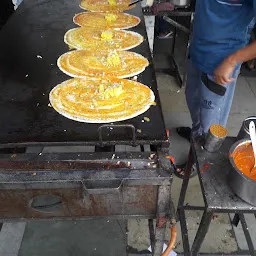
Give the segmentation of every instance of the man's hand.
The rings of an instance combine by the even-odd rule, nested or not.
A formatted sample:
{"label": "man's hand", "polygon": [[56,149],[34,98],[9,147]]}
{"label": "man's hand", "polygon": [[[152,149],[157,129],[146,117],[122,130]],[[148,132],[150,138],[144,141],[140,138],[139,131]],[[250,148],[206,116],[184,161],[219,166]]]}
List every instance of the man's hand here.
{"label": "man's hand", "polygon": [[232,54],[228,57],[218,66],[214,72],[215,79],[216,83],[223,85],[224,85],[233,81],[234,80],[231,76],[233,72],[235,67],[238,63],[242,63],[253,59],[256,58],[256,41],[254,41],[254,42]]}
{"label": "man's hand", "polygon": [[214,74],[215,81],[217,84],[224,85],[228,83],[230,83],[235,79],[230,76],[234,73],[233,72],[235,67],[236,67],[237,63],[232,60],[232,58],[227,58],[215,69]]}

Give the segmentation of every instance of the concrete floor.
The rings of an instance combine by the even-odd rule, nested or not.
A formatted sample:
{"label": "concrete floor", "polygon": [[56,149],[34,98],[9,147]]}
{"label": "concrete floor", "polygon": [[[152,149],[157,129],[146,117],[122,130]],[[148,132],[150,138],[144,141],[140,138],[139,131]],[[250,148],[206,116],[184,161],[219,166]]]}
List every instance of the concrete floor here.
{"label": "concrete floor", "polygon": [[[128,240],[128,245],[135,250],[141,251],[146,250],[149,246],[149,236],[147,228],[147,222],[144,220],[115,221],[117,220],[98,220],[94,221],[40,222],[4,224],[0,237],[0,256],[54,256],[58,255],[67,256],[83,256],[87,255],[104,256],[116,256],[125,255],[126,243]],[[190,126],[191,122],[184,96],[184,90],[178,87],[175,80],[169,76],[161,74],[157,74],[157,78],[164,116],[167,128],[170,129],[171,141],[170,153],[175,157],[177,163],[183,163],[186,159],[189,145],[186,141],[178,137],[174,128],[181,125]],[[201,251],[209,253],[218,252],[230,253],[238,249],[237,244],[238,239],[240,249],[246,249],[246,244],[241,232],[241,227],[234,230],[229,222],[229,216],[224,214],[216,216],[207,235]],[[240,77],[238,81],[236,92],[228,124],[229,135],[236,135],[244,118],[251,115],[255,115],[256,109],[256,79]],[[202,199],[197,178],[193,178],[190,185],[187,201],[193,204],[202,204]],[[187,215],[190,242],[193,240],[200,220],[201,212],[188,212]],[[164,42],[156,42],[156,48],[160,51],[155,54],[156,65],[166,65],[160,55],[164,53],[159,49],[166,49],[171,41],[167,40]],[[173,199],[176,205],[179,196],[181,184],[181,180],[175,178],[173,184],[172,193]],[[250,229],[254,236],[254,241],[256,241],[256,227],[254,219],[250,216],[246,216],[251,222]],[[178,237],[175,251],[182,252],[182,246],[180,230],[178,228]],[[165,238],[168,240],[168,233]]]}

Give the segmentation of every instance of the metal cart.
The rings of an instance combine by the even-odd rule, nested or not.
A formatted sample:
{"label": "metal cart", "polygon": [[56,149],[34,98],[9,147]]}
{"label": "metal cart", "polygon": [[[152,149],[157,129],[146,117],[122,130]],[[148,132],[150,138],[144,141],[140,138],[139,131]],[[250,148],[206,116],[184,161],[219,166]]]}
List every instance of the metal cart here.
{"label": "metal cart", "polygon": [[[230,137],[225,140],[219,152],[215,153],[208,153],[199,145],[193,143],[190,150],[188,164],[182,186],[178,207],[178,213],[181,227],[184,250],[184,255],[199,255],[199,250],[206,235],[214,213],[237,213],[236,218],[239,217],[248,246],[249,251],[240,251],[232,255],[255,255],[255,249],[243,214],[247,213],[256,214],[256,207],[248,204],[236,196],[231,190],[227,181],[227,175],[231,167],[228,156],[230,147],[235,143],[236,139]],[[189,182],[189,177],[193,163],[196,163],[199,180],[205,206],[204,207],[186,204],[184,204],[187,189]],[[188,231],[187,229],[185,211],[193,211],[191,210],[203,211],[203,215],[194,241],[192,247],[190,248],[188,237]],[[217,254],[221,256],[225,254]],[[232,222],[237,222],[237,219]]]}
{"label": "metal cart", "polygon": [[[185,86],[187,78],[186,67],[186,61],[188,57],[189,52],[189,48],[190,42],[192,38],[193,22],[194,18],[195,2],[189,6],[185,8],[177,8],[173,11],[159,12],[158,16],[163,16],[164,20],[170,24],[174,27],[173,39],[171,49],[171,55],[167,57],[170,61],[171,68],[162,68],[155,71],[167,74],[175,77],[177,81],[181,88]],[[180,70],[180,68],[177,63],[174,56],[175,54],[175,48],[178,46],[176,45],[177,29],[186,34],[187,38],[185,47],[185,52],[184,56],[185,60],[185,65],[183,73]],[[189,19],[189,23],[187,27],[179,23],[177,19],[181,17]],[[144,15],[146,16],[153,17],[150,8],[144,8]],[[148,31],[150,31],[150,27],[147,27]],[[154,40],[154,36],[153,34],[152,40]],[[151,45],[155,44],[152,41]]]}
{"label": "metal cart", "polygon": [[[142,18],[142,22],[132,30],[144,35],[145,41],[134,50],[149,59],[150,65],[137,79],[148,86],[155,92],[157,106],[153,106],[144,114],[129,120],[112,124],[89,124],[72,121],[58,114],[49,104],[48,94],[53,87],[69,78],[58,69],[56,61],[59,56],[69,50],[63,39],[65,32],[75,26],[72,21],[73,15],[82,11],[79,7],[79,0],[68,1],[25,0],[0,33],[0,83],[1,87],[0,96],[0,215],[2,221],[54,219],[115,218],[149,218],[153,256],[161,256],[166,223],[175,224],[174,210],[171,198],[172,168],[167,158],[169,145],[169,139],[165,128],[152,60],[148,45],[143,17],[139,5],[129,12]],[[64,146],[79,146],[92,147],[91,153],[48,153],[32,150],[39,147]],[[137,146],[138,152],[128,152],[124,150],[125,145]],[[152,221],[153,217],[157,219],[155,229]]]}

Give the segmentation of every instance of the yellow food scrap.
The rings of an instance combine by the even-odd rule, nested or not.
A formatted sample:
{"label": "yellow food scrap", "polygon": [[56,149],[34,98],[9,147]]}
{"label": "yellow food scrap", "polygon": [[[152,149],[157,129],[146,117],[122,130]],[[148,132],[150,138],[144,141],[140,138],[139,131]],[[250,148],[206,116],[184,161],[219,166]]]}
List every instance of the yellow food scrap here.
{"label": "yellow food scrap", "polygon": [[109,99],[114,97],[118,97],[119,96],[124,92],[123,87],[121,84],[111,84],[106,88],[102,85],[99,86],[99,91],[102,95],[104,99]]}
{"label": "yellow food scrap", "polygon": [[68,45],[69,50],[71,50],[76,49],[72,46]]}
{"label": "yellow food scrap", "polygon": [[99,87],[99,93],[101,93],[99,94],[104,93],[105,89],[103,84],[102,83]]}
{"label": "yellow food scrap", "polygon": [[108,0],[108,3],[113,6],[117,5],[117,1],[115,0]]}
{"label": "yellow food scrap", "polygon": [[111,53],[110,53],[107,58],[107,64],[110,66],[117,66],[121,64],[121,61],[119,55],[115,52]]}
{"label": "yellow food scrap", "polygon": [[140,133],[143,131],[141,129],[137,129],[137,132]]}
{"label": "yellow food scrap", "polygon": [[155,106],[158,104],[155,102],[151,102],[150,105]]}
{"label": "yellow food scrap", "polygon": [[146,122],[150,122],[150,118],[146,117],[144,117],[144,119]]}
{"label": "yellow food scrap", "polygon": [[112,22],[117,20],[117,15],[113,14],[107,14],[105,17],[105,18],[108,22]]}
{"label": "yellow food scrap", "polygon": [[110,31],[105,31],[101,33],[101,39],[104,40],[112,40],[113,36],[113,33]]}

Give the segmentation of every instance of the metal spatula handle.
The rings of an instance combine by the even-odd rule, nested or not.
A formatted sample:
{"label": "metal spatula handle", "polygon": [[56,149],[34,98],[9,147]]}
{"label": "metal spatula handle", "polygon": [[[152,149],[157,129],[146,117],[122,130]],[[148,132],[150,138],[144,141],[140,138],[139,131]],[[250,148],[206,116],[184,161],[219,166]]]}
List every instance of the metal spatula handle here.
{"label": "metal spatula handle", "polygon": [[254,156],[256,160],[256,137],[255,124],[252,120],[249,125],[249,128],[251,140],[254,153]]}
{"label": "metal spatula handle", "polygon": [[139,2],[144,1],[142,0],[137,0],[133,2],[128,5],[129,6],[131,6]]}

